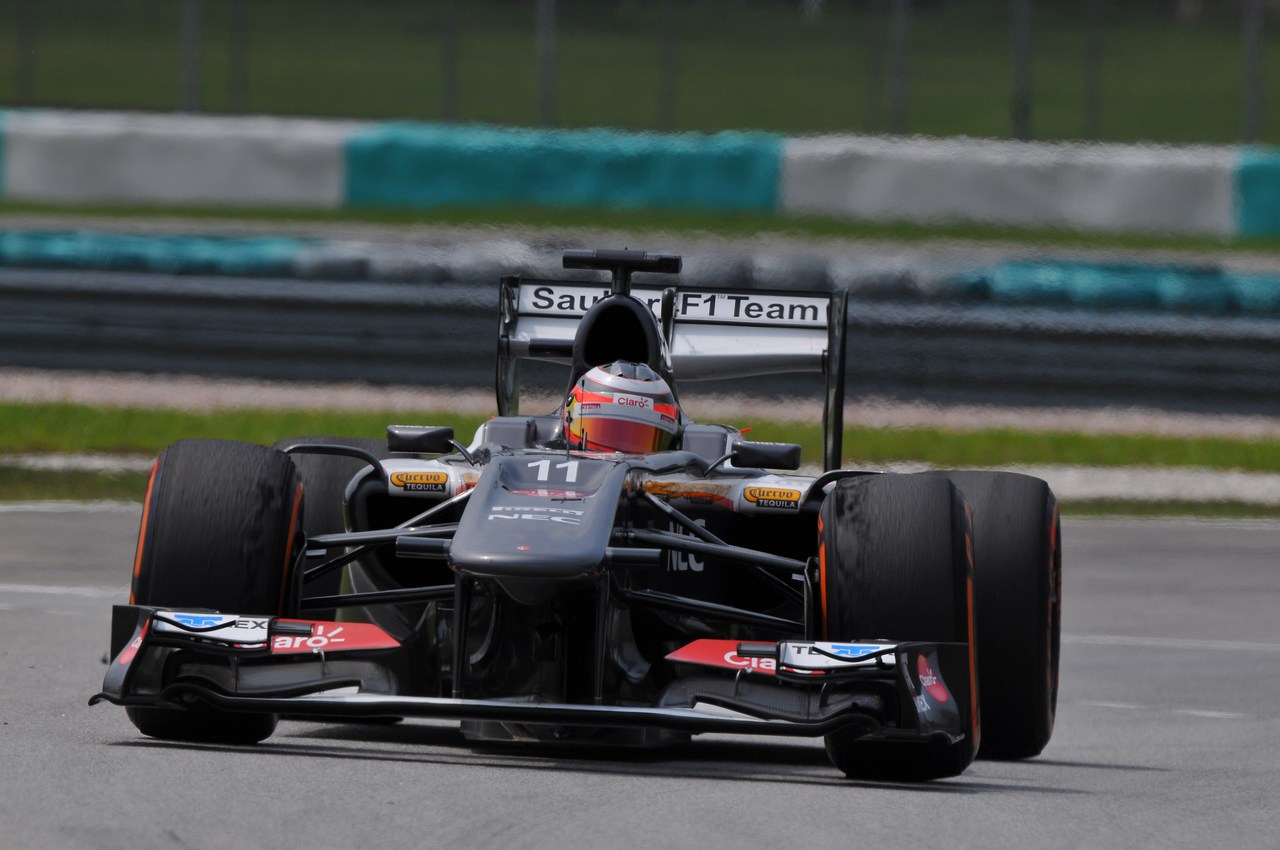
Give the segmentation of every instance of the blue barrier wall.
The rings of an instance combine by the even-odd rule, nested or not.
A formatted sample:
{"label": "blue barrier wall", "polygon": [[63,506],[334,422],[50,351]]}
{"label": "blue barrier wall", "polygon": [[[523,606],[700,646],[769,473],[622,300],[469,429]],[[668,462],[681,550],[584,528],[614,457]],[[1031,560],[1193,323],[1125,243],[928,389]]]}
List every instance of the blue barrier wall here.
{"label": "blue barrier wall", "polygon": [[560,131],[397,123],[376,125],[349,138],[346,151],[347,203],[352,206],[380,205],[425,207],[497,204],[747,211],[771,212],[777,205],[782,139],[768,134],[727,132],[714,135],[626,133],[608,130]]}
{"label": "blue barrier wall", "polygon": [[960,301],[984,301],[1011,306],[1057,307],[1091,311],[1134,310],[1204,315],[1260,315],[1280,313],[1280,274],[1244,273],[1210,265],[1201,266],[1160,263],[1052,261],[1008,261],[987,269],[974,270],[956,277],[938,293]]}
{"label": "blue barrier wall", "polygon": [[[894,249],[886,259],[870,262],[858,278],[841,269],[842,255],[796,254],[759,263],[750,244],[713,248],[687,267],[680,281],[687,285],[789,286],[849,288],[856,300],[995,305],[1014,308],[1043,307],[1098,313],[1135,311],[1202,316],[1280,316],[1280,261],[1264,266],[1214,261],[1180,263],[1119,258],[1107,261],[1046,257],[1020,258],[1014,248],[1002,259],[986,257],[971,266],[958,257],[945,267]],[[0,230],[0,268],[149,272],[189,276],[253,277],[258,279],[351,281],[437,285],[457,281],[482,293],[503,273],[543,277],[564,276],[558,251],[549,246],[529,244],[498,271],[494,260],[510,250],[510,239],[488,252],[480,245],[423,247],[406,243],[334,241],[319,238],[255,237],[151,236],[85,231]],[[168,284],[181,290],[183,278],[171,277]]]}
{"label": "blue barrier wall", "polygon": [[139,236],[134,235],[84,232],[0,231],[0,266],[26,268],[137,271],[176,274],[200,274],[272,277],[292,277],[296,275],[298,253],[312,241],[280,237]]}

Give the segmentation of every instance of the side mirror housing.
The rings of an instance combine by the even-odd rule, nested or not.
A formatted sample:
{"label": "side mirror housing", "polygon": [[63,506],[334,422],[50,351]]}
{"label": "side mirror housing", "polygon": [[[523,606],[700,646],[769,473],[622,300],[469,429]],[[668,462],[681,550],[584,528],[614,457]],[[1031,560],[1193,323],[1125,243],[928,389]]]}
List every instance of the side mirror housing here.
{"label": "side mirror housing", "polygon": [[797,444],[745,441],[736,443],[732,447],[730,456],[734,466],[748,468],[754,467],[787,470],[797,470],[801,463],[801,446]]}
{"label": "side mirror housing", "polygon": [[453,451],[454,430],[448,427],[390,425],[387,429],[387,442],[388,450],[395,452],[441,454]]}

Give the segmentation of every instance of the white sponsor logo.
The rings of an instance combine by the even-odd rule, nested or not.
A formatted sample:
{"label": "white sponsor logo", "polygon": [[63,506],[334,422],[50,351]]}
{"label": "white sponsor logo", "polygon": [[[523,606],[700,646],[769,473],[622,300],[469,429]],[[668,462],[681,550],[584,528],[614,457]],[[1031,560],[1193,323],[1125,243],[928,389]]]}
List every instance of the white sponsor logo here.
{"label": "white sponsor logo", "polygon": [[774,658],[742,657],[733,652],[728,652],[723,656],[723,660],[734,667],[765,670],[772,671],[776,671],[777,663]]}
{"label": "white sponsor logo", "polygon": [[[734,324],[762,324],[826,328],[829,300],[823,297],[755,292],[682,291],[678,293],[675,303],[676,315],[682,319]],[[521,286],[518,310],[524,314],[554,315],[568,318],[581,316],[595,303],[609,294],[608,290],[560,285]],[[643,303],[657,316],[661,311],[662,291],[643,287],[633,287],[632,296]]]}
{"label": "white sponsor logo", "polygon": [[580,525],[583,511],[552,507],[536,506],[494,506],[486,519],[490,521],[495,520],[523,520],[558,523],[573,525]]}
{"label": "white sponsor logo", "polygon": [[314,628],[313,634],[309,637],[303,636],[277,635],[273,640],[273,650],[283,650],[307,648],[316,651],[322,651],[336,644],[344,643],[346,638],[342,636],[345,627],[339,626],[333,627],[329,631],[324,624],[317,624]]}

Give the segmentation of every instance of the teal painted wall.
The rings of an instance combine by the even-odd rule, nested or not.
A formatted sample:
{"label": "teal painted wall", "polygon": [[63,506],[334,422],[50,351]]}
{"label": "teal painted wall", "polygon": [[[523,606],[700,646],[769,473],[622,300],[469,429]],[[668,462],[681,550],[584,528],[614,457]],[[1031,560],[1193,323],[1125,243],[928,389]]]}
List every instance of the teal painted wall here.
{"label": "teal painted wall", "polygon": [[1280,149],[1246,148],[1241,151],[1236,170],[1236,231],[1239,236],[1265,236],[1280,235]]}
{"label": "teal painted wall", "polygon": [[1082,261],[1037,261],[1008,261],[988,269],[973,270],[957,277],[942,294],[1012,306],[1053,307],[1090,310],[1143,310],[1199,315],[1274,314],[1280,312],[1280,274],[1245,274],[1214,265],[1146,264],[1135,262],[1094,263]]}
{"label": "teal painted wall", "polygon": [[294,276],[296,256],[310,242],[286,237],[140,236],[119,234],[84,232],[0,231],[0,266],[35,268],[122,270],[185,274],[213,274],[247,276]]}
{"label": "teal painted wall", "polygon": [[350,139],[347,145],[347,203],[352,206],[381,205],[414,207],[475,206],[495,204],[770,212],[777,208],[783,139],[768,134],[729,132],[712,135],[631,134],[608,130],[537,130],[396,123],[379,125]]}

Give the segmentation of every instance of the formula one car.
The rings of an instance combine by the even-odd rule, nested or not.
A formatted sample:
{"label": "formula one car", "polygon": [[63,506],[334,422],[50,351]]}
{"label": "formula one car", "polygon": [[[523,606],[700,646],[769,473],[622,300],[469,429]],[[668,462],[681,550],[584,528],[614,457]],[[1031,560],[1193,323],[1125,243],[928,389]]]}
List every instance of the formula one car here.
{"label": "formula one car", "polygon": [[[386,439],[295,438],[270,447],[220,440],[180,440],[158,457],[147,488],[128,604],[114,607],[109,668],[98,700],[122,705],[140,732],[161,739],[253,743],[270,736],[280,715],[334,719],[456,718],[471,740],[656,746],[708,732],[823,737],[832,762],[850,778],[915,781],[958,775],[977,756],[1014,760],[1039,754],[1052,733],[1058,682],[1061,550],[1057,504],[1045,482],[1024,475],[974,471],[899,474],[841,468],[846,299],[837,293],[633,286],[633,272],[654,280],[681,269],[681,257],[629,251],[567,251],[565,267],[609,271],[611,283],[509,277],[501,280],[496,415],[464,447],[447,427],[389,426]],[[798,371],[826,376],[824,471],[801,475],[799,445],[750,442],[733,426],[693,423],[680,408],[676,381]],[[548,416],[519,413],[520,363],[529,358],[567,365],[565,402]]]}

